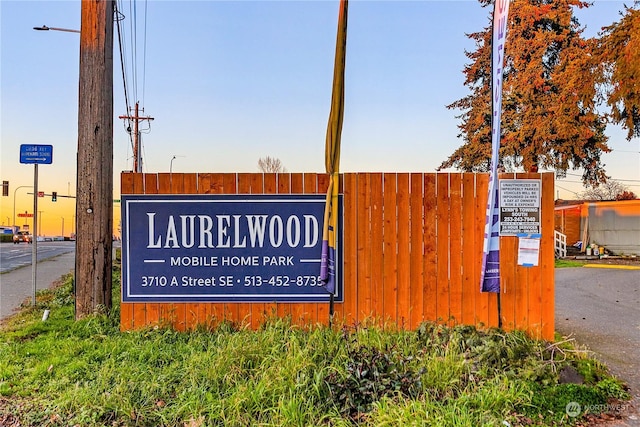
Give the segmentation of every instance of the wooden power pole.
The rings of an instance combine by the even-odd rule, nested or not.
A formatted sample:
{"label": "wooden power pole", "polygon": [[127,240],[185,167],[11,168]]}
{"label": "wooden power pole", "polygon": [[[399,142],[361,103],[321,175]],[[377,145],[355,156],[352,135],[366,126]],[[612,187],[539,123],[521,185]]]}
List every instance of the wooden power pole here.
{"label": "wooden power pole", "polygon": [[135,107],[134,115],[122,115],[118,117],[121,119],[134,120],[134,127],[133,131],[129,130],[131,132],[133,132],[134,145],[133,150],[134,159],[133,168],[133,172],[138,173],[142,173],[142,159],[139,139],[140,135],[139,126],[139,122],[143,120],[151,121],[155,119],[149,116],[143,117],[139,117],[139,102],[136,102]]}
{"label": "wooden power pole", "polygon": [[101,309],[110,310],[112,303],[112,280],[113,182],[113,34],[114,2],[110,0],[81,0],[80,60],[79,85],[76,216],[77,220],[75,278],[76,312],[75,317],[79,319]]}

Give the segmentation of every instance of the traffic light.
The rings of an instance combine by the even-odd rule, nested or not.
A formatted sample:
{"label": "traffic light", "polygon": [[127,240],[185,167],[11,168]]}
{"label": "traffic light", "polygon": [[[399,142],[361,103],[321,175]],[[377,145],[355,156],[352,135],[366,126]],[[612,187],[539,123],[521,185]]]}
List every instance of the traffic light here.
{"label": "traffic light", "polygon": [[3,181],[2,184],[2,196],[8,196],[9,194],[9,181]]}
{"label": "traffic light", "polygon": [[57,192],[53,191],[55,192],[52,192],[52,202],[56,202],[57,200]]}

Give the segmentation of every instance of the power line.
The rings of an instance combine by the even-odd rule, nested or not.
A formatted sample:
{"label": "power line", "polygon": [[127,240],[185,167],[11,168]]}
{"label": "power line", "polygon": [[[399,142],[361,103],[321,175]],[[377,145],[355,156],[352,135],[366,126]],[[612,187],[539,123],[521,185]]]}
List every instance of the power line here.
{"label": "power line", "polygon": [[[138,18],[138,8],[135,0],[129,0],[129,35],[128,39],[122,28],[122,19],[118,19],[118,38],[120,51],[125,99],[126,114],[118,117],[125,120],[124,127],[129,137],[133,158],[133,170],[140,173],[143,169],[141,132],[150,132],[150,121],[154,119],[148,116],[143,117],[139,114],[144,111],[144,107],[140,107],[139,84],[140,77],[138,71],[139,67]],[[142,96],[144,101],[146,66],[147,24],[148,2],[145,0],[143,20],[142,61]],[[139,129],[140,122],[146,120],[149,125],[146,129]],[[135,100],[135,108],[132,107],[130,93]],[[130,54],[127,54],[127,44],[130,48]],[[116,7],[122,2],[117,0]],[[119,12],[118,18],[123,15]]]}
{"label": "power line", "polygon": [[145,0],[144,21],[144,28],[143,51],[143,69],[142,74],[143,72],[142,79],[142,102],[144,107],[145,96],[146,76],[146,55],[147,49],[146,51],[147,41],[147,29],[148,7],[148,2],[149,1]]}
{"label": "power line", "polygon": [[[565,183],[576,183],[583,184],[583,182],[582,181],[560,180],[556,180],[556,186],[559,187],[557,183],[559,181]],[[636,184],[625,184],[626,187],[640,187],[640,183]]]}
{"label": "power line", "polygon": [[556,184],[556,187],[568,192],[572,193],[576,195],[579,195],[579,193],[573,191],[565,188]]}
{"label": "power line", "polygon": [[138,75],[137,70],[137,6],[134,0],[131,0],[130,3],[131,17],[132,15],[131,24],[131,44],[133,84],[133,89],[136,100],[139,100],[138,94],[137,75]]}
{"label": "power line", "polygon": [[[125,103],[125,111],[130,111],[130,105],[128,93],[128,89],[126,73],[126,57],[124,50],[126,47],[122,40],[123,35],[121,23],[125,16],[118,10],[118,2],[115,3],[116,26],[118,35],[119,55],[120,55],[122,79],[123,83]],[[132,151],[134,147],[134,142],[130,130],[131,129],[130,122],[127,120],[124,124],[124,129],[128,133],[131,145]]]}
{"label": "power line", "polygon": [[[616,181],[631,182],[639,182],[640,184],[640,180],[625,179],[611,178],[611,179]],[[575,176],[579,177],[583,175],[575,174],[567,172],[566,175],[571,176]],[[567,182],[578,182],[576,181],[564,181]]]}

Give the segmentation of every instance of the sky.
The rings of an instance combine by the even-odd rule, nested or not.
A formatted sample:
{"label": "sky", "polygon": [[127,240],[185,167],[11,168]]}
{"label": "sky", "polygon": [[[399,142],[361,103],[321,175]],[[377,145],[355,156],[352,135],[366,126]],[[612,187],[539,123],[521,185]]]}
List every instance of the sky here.
{"label": "sky", "polygon": [[[338,1],[183,1],[155,0],[133,2],[121,0],[118,5],[125,18],[122,22],[127,89],[132,105],[138,100],[145,116],[155,118],[149,125],[142,121],[143,172],[258,172],[258,159],[268,156],[280,159],[288,172],[324,172],[324,145],[330,102],[338,7]],[[350,1],[345,84],[345,109],[340,168],[342,172],[432,172],[460,145],[458,112],[445,107],[468,94],[462,71],[468,60],[464,53],[475,48],[466,35],[488,26],[490,9],[481,7],[476,0],[444,1]],[[0,179],[10,181],[9,197],[0,197],[0,224],[9,226],[15,212],[33,211],[33,165],[19,164],[20,144],[49,144],[53,146],[53,165],[39,165],[39,191],[59,193],[57,203],[46,197],[38,199],[42,234],[56,235],[72,233],[75,210],[74,199],[59,196],[75,195],[78,107],[79,34],[69,32],[32,30],[36,25],[79,30],[81,1],[0,1]],[[623,129],[608,127],[612,152],[603,156],[608,174],[640,195],[640,139],[626,140]],[[118,41],[114,40],[114,199],[119,198],[120,171],[133,169],[131,142],[119,115],[127,115]],[[588,37],[619,19],[624,1],[596,0],[591,8],[575,12]],[[556,197],[570,199],[583,190],[579,170],[556,182]],[[114,212],[116,225],[121,215],[117,203]]]}

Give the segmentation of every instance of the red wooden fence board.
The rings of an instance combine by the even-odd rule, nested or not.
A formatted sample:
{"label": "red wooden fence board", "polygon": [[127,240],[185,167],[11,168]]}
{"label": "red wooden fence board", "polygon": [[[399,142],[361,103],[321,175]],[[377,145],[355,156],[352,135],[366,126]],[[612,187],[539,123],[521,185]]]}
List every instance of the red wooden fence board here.
{"label": "red wooden fence board", "polygon": [[412,173],[410,176],[410,217],[411,225],[409,237],[410,241],[410,262],[409,275],[407,279],[410,287],[410,303],[409,307],[411,320],[408,328],[414,329],[424,320],[423,297],[424,270],[424,242],[423,244],[424,232],[423,226],[424,220],[423,193],[424,189],[423,175],[420,173]]}
{"label": "red wooden fence board", "polygon": [[[487,174],[367,173],[341,174],[340,186],[344,199],[343,259],[344,303],[335,303],[336,318],[347,324],[381,322],[401,328],[415,328],[424,321],[485,326],[498,326],[497,294],[481,293],[479,282],[488,181]],[[540,265],[536,267],[517,266],[517,237],[501,237],[502,320],[504,329],[523,329],[536,338],[553,339],[554,328],[553,174],[518,174],[517,178],[542,179],[542,231]],[[329,307],[327,303],[121,303],[121,329],[126,330],[161,324],[184,330],[201,325],[211,327],[224,320],[257,329],[268,316],[291,317],[294,324],[305,326],[328,323]],[[149,174],[122,173],[120,194],[325,194],[329,181],[327,174],[305,173],[255,174],[251,173]],[[501,178],[513,178],[513,174],[503,174]]]}

